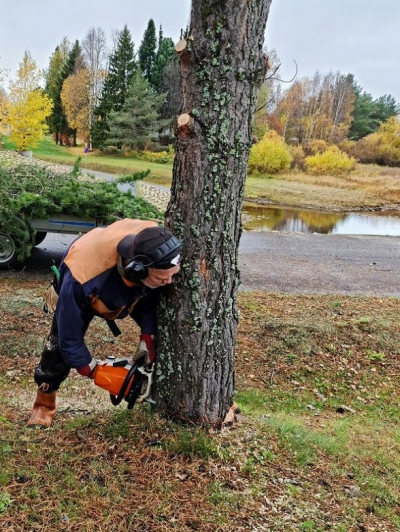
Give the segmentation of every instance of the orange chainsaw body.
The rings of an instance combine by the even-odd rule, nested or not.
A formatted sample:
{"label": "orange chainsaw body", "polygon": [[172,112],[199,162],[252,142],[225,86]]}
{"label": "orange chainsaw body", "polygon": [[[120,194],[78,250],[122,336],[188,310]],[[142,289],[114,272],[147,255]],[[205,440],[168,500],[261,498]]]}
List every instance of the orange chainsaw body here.
{"label": "orange chainsaw body", "polygon": [[[94,383],[98,386],[108,391],[112,395],[117,396],[119,393],[131,367],[131,365],[123,366],[114,366],[116,365],[106,363],[97,365],[94,371]],[[127,396],[131,388],[134,379],[132,378],[130,383],[123,396]]]}

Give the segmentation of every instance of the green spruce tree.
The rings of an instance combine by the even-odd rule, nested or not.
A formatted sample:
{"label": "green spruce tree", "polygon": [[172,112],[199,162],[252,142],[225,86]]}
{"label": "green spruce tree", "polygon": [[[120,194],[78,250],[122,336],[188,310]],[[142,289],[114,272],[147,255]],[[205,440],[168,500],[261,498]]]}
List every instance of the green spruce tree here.
{"label": "green spruce tree", "polygon": [[150,19],[147,27],[144,33],[144,35],[138,51],[139,63],[142,74],[145,79],[149,82],[152,87],[154,87],[153,80],[154,68],[156,59],[157,47],[156,28],[153,19]]}
{"label": "green spruce tree", "polygon": [[157,50],[154,65],[152,76],[152,86],[157,93],[161,93],[167,91],[168,87],[164,85],[164,72],[168,65],[173,61],[177,62],[178,57],[176,53],[174,44],[171,38],[164,38],[163,35],[162,27],[160,26]]}
{"label": "green spruce tree", "polygon": [[58,76],[55,78],[54,83],[51,87],[52,94],[51,95],[54,104],[53,111],[49,119],[52,131],[55,135],[55,140],[57,144],[63,144],[63,136],[73,134],[74,136],[74,146],[76,143],[76,137],[73,130],[69,126],[62,106],[61,97],[61,92],[64,81],[81,67],[83,62],[80,45],[78,40],[76,40],[72,48],[66,57]]}
{"label": "green spruce tree", "polygon": [[358,140],[378,130],[379,126],[391,117],[397,115],[400,111],[400,107],[392,95],[385,95],[375,99],[368,93],[363,90],[361,86],[356,83],[351,75],[355,99],[353,113],[352,112],[353,119],[349,133],[349,137],[354,140]]}
{"label": "green spruce tree", "polygon": [[137,72],[129,88],[128,94],[121,111],[110,113],[109,126],[110,127],[106,144],[110,145],[132,149],[141,150],[145,148],[146,144],[153,136],[157,135],[159,129],[164,125],[160,123],[159,116],[159,111],[165,100],[166,95],[162,94],[156,95],[152,89],[148,81],[142,76],[140,72]]}
{"label": "green spruce tree", "polygon": [[101,150],[104,149],[109,130],[109,117],[111,112],[117,112],[121,110],[124,104],[128,91],[128,87],[134,76],[137,70],[137,64],[131,34],[126,24],[120,33],[117,45],[114,51],[109,58],[109,66],[107,75],[104,84],[99,104],[94,112],[95,118],[91,134],[92,138],[93,146]]}
{"label": "green spruce tree", "polygon": [[56,144],[59,140],[58,138],[60,130],[60,116],[62,113],[61,101],[60,94],[62,86],[61,80],[63,68],[64,66],[70,51],[70,44],[65,37],[60,44],[56,46],[55,50],[50,58],[48,67],[45,73],[45,80],[46,82],[44,92],[50,97],[54,104],[53,110],[47,121],[49,127],[49,131],[55,135]]}

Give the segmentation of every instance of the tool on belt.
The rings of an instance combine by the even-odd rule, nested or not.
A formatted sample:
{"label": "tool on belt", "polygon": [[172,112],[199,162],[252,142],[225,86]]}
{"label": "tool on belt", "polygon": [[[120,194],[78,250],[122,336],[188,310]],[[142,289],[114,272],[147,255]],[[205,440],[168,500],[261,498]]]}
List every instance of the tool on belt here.
{"label": "tool on belt", "polygon": [[118,359],[110,355],[106,360],[99,363],[94,370],[93,374],[94,382],[97,386],[109,391],[111,401],[114,406],[119,405],[123,399],[127,401],[127,408],[131,410],[136,402],[142,402],[150,396],[151,387],[153,380],[153,376],[154,364],[144,367],[142,358],[132,364],[126,358]]}

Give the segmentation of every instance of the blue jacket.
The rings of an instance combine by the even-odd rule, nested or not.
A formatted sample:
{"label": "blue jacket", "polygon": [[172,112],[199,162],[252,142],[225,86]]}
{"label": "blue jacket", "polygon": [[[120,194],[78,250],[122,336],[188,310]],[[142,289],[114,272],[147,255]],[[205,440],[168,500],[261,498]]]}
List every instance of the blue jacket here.
{"label": "blue jacket", "polygon": [[118,242],[127,234],[136,234],[146,227],[157,226],[155,222],[125,219],[114,223],[105,228],[96,228],[73,242],[63,259],[60,268],[60,279],[58,287],[59,296],[56,308],[56,318],[58,329],[60,351],[67,365],[78,369],[91,363],[92,357],[84,341],[84,334],[93,315],[97,315],[109,320],[122,319],[129,315],[134,319],[139,326],[142,334],[156,334],[155,312],[159,293],[158,289],[150,289],[142,284],[134,285],[125,281],[118,271],[118,255],[116,249]]}

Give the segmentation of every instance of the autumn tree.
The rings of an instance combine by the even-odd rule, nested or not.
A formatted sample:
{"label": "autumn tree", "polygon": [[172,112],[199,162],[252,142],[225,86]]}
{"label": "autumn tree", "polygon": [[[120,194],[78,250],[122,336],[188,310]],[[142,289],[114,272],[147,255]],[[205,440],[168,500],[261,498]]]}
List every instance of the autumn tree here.
{"label": "autumn tree", "polygon": [[5,90],[1,85],[0,87],[0,135],[2,135],[4,131],[7,124],[8,108],[8,99],[7,94]]}
{"label": "autumn tree", "polygon": [[14,142],[19,150],[23,151],[37,146],[40,141],[43,137],[48,128],[46,121],[52,110],[52,102],[40,87],[40,81],[42,76],[29,52],[25,51],[22,61],[17,72],[17,76],[15,81],[10,82],[9,91],[9,99],[8,122],[11,128],[11,132],[9,136],[10,141]]}
{"label": "autumn tree", "polygon": [[6,132],[8,112],[8,97],[6,91],[3,86],[4,78],[3,70],[0,68],[0,150],[2,147],[2,143],[1,139],[2,135]]}
{"label": "autumn tree", "polygon": [[49,119],[51,126],[51,130],[54,134],[56,143],[63,144],[64,138],[73,135],[74,139],[72,144],[76,145],[76,130],[72,129],[69,125],[63,109],[61,98],[61,93],[64,81],[71,75],[78,71],[79,69],[84,67],[84,62],[81,51],[81,48],[78,40],[76,40],[67,54],[57,77],[53,93],[53,100],[54,104],[52,113]]}
{"label": "autumn tree", "polygon": [[234,0],[197,0],[192,2],[190,27],[187,37],[175,46],[180,56],[182,87],[181,113],[177,121],[176,157],[174,162],[171,198],[166,214],[166,224],[184,241],[181,271],[177,283],[170,288],[160,304],[156,398],[156,410],[174,417],[204,424],[220,425],[232,404],[234,389],[234,356],[238,318],[237,307],[237,292],[240,282],[238,266],[238,248],[241,230],[241,211],[249,150],[252,142],[252,118],[255,108],[258,88],[265,76],[266,59],[262,51],[266,22],[271,1],[249,0],[245,3]]}
{"label": "autumn tree", "polygon": [[351,77],[342,75],[338,71],[335,75],[331,72],[324,75],[317,71],[313,77],[305,77],[294,82],[285,93],[278,105],[276,112],[284,126],[285,141],[305,145],[318,138],[333,143],[337,143],[347,137],[351,123],[354,98]]}
{"label": "autumn tree", "polygon": [[94,120],[94,111],[98,104],[103,86],[105,74],[107,54],[106,37],[104,31],[100,28],[91,28],[82,42],[82,52],[88,73],[87,88],[88,95],[87,100],[88,128],[86,136],[87,141],[91,147],[90,131],[93,126]]}
{"label": "autumn tree", "polygon": [[69,125],[81,137],[87,142],[89,142],[90,126],[90,74],[87,69],[83,68],[70,76],[64,81],[61,93],[61,99],[63,110]]}

